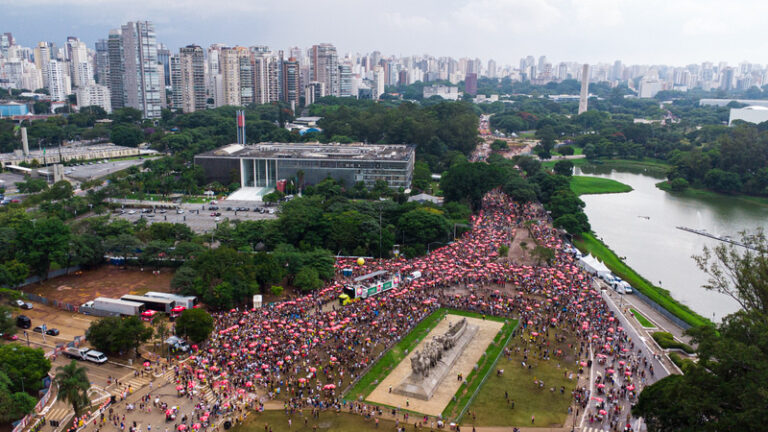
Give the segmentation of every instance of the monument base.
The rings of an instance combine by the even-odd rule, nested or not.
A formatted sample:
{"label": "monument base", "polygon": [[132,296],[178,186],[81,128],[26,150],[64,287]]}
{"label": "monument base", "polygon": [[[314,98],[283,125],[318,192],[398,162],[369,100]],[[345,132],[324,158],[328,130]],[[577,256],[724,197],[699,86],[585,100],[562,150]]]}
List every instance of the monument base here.
{"label": "monument base", "polygon": [[409,374],[397,387],[392,390],[394,393],[423,400],[428,400],[432,397],[439,385],[461,356],[466,346],[474,337],[478,331],[478,326],[470,324],[468,324],[462,335],[456,342],[452,349],[444,352],[441,358],[434,367],[430,369],[428,376],[424,377],[414,373]]}

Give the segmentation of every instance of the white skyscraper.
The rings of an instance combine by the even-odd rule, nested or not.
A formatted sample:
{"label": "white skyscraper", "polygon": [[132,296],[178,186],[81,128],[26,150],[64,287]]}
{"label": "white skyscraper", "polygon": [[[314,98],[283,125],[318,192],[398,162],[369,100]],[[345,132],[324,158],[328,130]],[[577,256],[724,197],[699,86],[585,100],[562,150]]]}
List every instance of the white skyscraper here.
{"label": "white skyscraper", "polygon": [[80,87],[75,91],[77,98],[77,104],[79,109],[90,106],[99,106],[105,110],[108,114],[112,112],[109,88],[105,86],[96,84],[91,84],[86,86]]}
{"label": "white skyscraper", "polygon": [[47,86],[52,100],[55,101],[65,101],[71,90],[69,79],[64,72],[62,68],[62,64],[56,60],[51,60],[46,67]]}

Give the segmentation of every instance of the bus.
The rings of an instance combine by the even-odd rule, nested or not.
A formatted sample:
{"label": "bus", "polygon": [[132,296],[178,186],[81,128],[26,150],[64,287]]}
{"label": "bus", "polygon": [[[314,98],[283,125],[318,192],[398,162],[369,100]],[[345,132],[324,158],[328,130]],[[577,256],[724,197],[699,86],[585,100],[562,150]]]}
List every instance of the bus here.
{"label": "bus", "polygon": [[174,306],[175,306],[175,302],[172,300],[160,298],[143,296],[133,295],[125,295],[120,298],[123,300],[141,303],[145,306],[146,309],[154,310],[165,313],[170,313]]}

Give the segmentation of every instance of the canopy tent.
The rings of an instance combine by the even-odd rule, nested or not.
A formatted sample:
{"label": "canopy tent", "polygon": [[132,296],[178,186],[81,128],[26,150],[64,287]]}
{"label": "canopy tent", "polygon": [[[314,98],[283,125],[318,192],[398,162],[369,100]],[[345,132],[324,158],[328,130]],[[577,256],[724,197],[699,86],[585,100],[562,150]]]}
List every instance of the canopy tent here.
{"label": "canopy tent", "polygon": [[601,274],[604,273],[610,273],[610,271],[605,264],[604,264],[596,258],[588,254],[579,259],[579,264],[586,270],[591,273]]}

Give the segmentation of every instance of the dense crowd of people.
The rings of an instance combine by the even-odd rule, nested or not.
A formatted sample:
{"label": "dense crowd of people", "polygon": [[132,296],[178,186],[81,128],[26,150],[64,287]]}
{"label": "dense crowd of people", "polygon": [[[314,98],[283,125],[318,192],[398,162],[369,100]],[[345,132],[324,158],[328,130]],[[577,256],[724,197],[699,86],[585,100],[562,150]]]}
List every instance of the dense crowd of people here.
{"label": "dense crowd of people", "polygon": [[[592,393],[586,385],[572,391],[577,410],[588,410],[589,422],[621,423],[622,401],[635,398],[647,369],[648,362],[635,347],[593,284],[592,277],[579,267],[557,230],[547,223],[547,215],[538,204],[518,204],[496,190],[484,196],[482,210],[472,217],[472,229],[459,239],[420,258],[373,260],[360,265],[351,260],[337,261],[338,276],[333,284],[312,294],[256,309],[236,309],[215,314],[215,330],[212,336],[177,372],[179,387],[210,385],[225,408],[228,403],[250,403],[254,400],[279,399],[285,402],[287,410],[343,408],[369,416],[378,410],[354,400],[344,408],[340,395],[383,353],[437,309],[445,307],[519,320],[520,325],[516,333],[524,349],[520,356],[536,355],[543,359],[571,356],[582,369],[597,361],[602,368]],[[383,270],[399,275],[399,284],[389,291],[339,307],[336,301],[349,277],[350,269],[353,277]],[[500,246],[510,246],[518,230],[527,230],[536,244],[554,250],[553,258],[537,265],[524,265],[499,257]],[[572,341],[569,354],[549,346],[550,333],[560,340],[567,333]],[[412,280],[406,276],[420,271],[421,276]]]}

